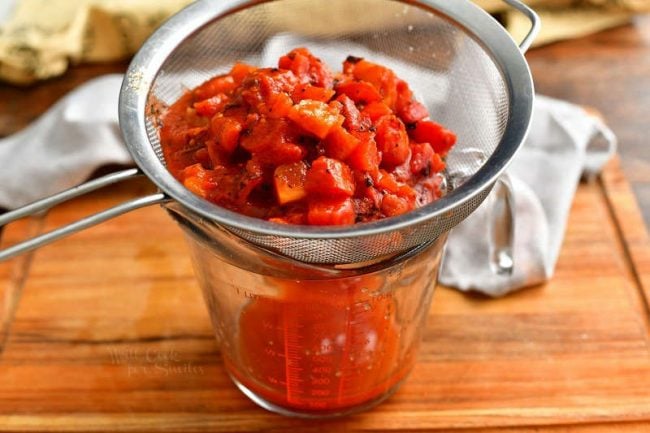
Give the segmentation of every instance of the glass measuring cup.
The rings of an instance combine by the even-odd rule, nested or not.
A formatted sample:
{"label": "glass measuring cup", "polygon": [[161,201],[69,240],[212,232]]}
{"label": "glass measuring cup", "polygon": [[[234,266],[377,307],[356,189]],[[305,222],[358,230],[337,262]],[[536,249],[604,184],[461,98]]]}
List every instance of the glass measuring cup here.
{"label": "glass measuring cup", "polygon": [[381,402],[397,389],[414,365],[424,323],[429,309],[445,236],[399,256],[353,266],[314,266],[283,257],[255,246],[206,221],[199,220],[171,203],[167,208],[184,229],[199,283],[202,288],[226,368],[236,385],[250,398],[262,407],[282,414],[306,417],[321,417],[341,415],[362,410]]}

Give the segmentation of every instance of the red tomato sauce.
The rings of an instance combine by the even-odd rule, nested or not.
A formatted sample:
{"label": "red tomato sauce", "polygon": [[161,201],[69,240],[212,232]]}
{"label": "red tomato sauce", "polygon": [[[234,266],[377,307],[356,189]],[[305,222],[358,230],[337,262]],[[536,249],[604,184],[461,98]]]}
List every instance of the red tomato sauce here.
{"label": "red tomato sauce", "polygon": [[408,85],[390,69],[363,59],[350,56],[343,63],[342,71],[334,74],[305,48],[297,48],[279,59],[278,68],[258,68],[238,63],[226,74],[215,77],[188,92],[170,107],[162,117],[161,144],[170,172],[192,192],[216,204],[246,215],[281,223],[319,225],[345,225],[399,215],[431,202],[440,196],[440,172],[445,168],[444,158],[457,139],[455,134],[430,119],[426,107],[415,99]]}
{"label": "red tomato sauce", "polygon": [[[215,77],[183,95],[162,115],[161,142],[168,168],[190,191],[218,205],[246,215],[284,224],[345,225],[403,214],[441,197],[439,173],[445,168],[444,158],[456,141],[455,134],[429,118],[428,109],[414,98],[409,86],[390,69],[363,59],[348,56],[340,73],[333,73],[306,49],[298,48],[279,59],[278,68],[260,68],[238,63],[227,74]],[[240,313],[237,354],[224,352],[225,363],[239,382],[269,402],[300,411],[337,411],[378,399],[405,377],[413,363],[412,351],[403,352],[391,297],[375,299],[369,310],[362,301],[372,279],[359,277],[358,281],[306,281],[284,282],[279,297],[252,299]]]}
{"label": "red tomato sauce", "polygon": [[231,359],[231,353],[223,353],[228,369],[239,382],[267,401],[286,408],[313,413],[343,411],[383,397],[408,374],[415,360],[415,347],[402,348],[394,301],[391,295],[374,297],[368,294],[381,285],[380,278],[364,276],[350,280],[285,282],[282,295],[278,298],[261,298],[253,300],[244,309],[239,320],[238,359]]}

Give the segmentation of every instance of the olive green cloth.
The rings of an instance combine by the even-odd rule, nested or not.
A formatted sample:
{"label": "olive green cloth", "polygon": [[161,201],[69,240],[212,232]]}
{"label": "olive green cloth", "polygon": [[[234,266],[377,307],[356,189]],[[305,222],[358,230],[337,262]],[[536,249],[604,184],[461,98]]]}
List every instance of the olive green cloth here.
{"label": "olive green cloth", "polygon": [[127,58],[135,52],[146,38],[161,22],[187,4],[191,0],[15,0],[15,6],[6,23],[0,29],[0,79],[19,84],[27,84],[63,74],[71,63],[112,61]]}
{"label": "olive green cloth", "polygon": [[[0,0],[15,3],[5,24],[0,23],[0,80],[23,85],[63,74],[71,63],[112,61],[127,58],[133,54],[152,31],[169,16],[191,2],[191,0]],[[587,34],[628,21],[635,11],[650,11],[650,0],[527,0],[540,14],[543,22],[542,31],[535,44],[541,44]],[[491,13],[499,14],[516,39],[520,39],[527,31],[530,23],[520,14],[515,12],[500,0],[473,0]]]}
{"label": "olive green cloth", "polygon": [[[650,12],[650,0],[524,0],[524,2],[533,8],[539,14],[542,24],[541,30],[532,46],[538,46],[561,40],[584,36],[629,22],[635,13]],[[527,32],[530,26],[528,19],[510,8],[501,0],[475,0],[473,1],[491,13],[499,15],[511,34],[517,40],[522,39]]]}

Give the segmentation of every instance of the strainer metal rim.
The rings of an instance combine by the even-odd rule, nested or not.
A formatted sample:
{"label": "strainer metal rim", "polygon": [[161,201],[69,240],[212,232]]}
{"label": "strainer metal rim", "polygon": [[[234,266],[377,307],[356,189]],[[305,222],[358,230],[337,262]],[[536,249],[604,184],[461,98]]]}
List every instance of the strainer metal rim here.
{"label": "strainer metal rim", "polygon": [[[532,115],[534,91],[531,73],[522,52],[504,28],[486,12],[468,0],[419,0],[420,5],[430,7],[432,13],[438,11],[453,20],[486,49],[501,72],[510,97],[508,121],[502,137],[494,152],[480,169],[465,183],[441,199],[403,215],[378,221],[347,226],[302,226],[278,224],[246,216],[215,205],[193,194],[174,178],[157,156],[146,133],[146,109],[152,83],[169,55],[180,43],[213,20],[246,7],[252,7],[275,0],[251,2],[247,0],[200,0],[185,8],[162,25],[143,45],[130,64],[120,91],[119,112],[120,127],[128,148],[138,166],[163,192],[200,216],[229,227],[254,232],[258,234],[299,239],[331,239],[368,236],[407,228],[441,215],[464,203],[491,186],[505,169],[527,135]],[[409,4],[408,0],[396,0]]]}

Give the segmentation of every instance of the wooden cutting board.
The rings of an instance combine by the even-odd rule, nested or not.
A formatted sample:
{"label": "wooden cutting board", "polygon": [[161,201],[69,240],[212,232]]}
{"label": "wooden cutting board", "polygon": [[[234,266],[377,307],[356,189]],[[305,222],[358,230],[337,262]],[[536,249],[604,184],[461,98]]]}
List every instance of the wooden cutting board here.
{"label": "wooden cutting board", "polygon": [[[410,431],[467,429],[477,431],[560,432],[650,431],[650,332],[648,322],[650,290],[650,242],[631,192],[616,159],[607,167],[601,179],[579,185],[556,274],[550,283],[495,300],[440,287],[435,294],[417,366],[405,384],[389,401],[366,413],[328,422],[312,422],[281,417],[261,410],[235,389],[225,373],[179,229],[160,208],[143,209],[121,217],[0,266],[0,431],[204,431]],[[3,236],[4,245],[28,233],[40,232],[150,189],[144,182],[136,182],[58,207],[46,216],[11,226]]]}

